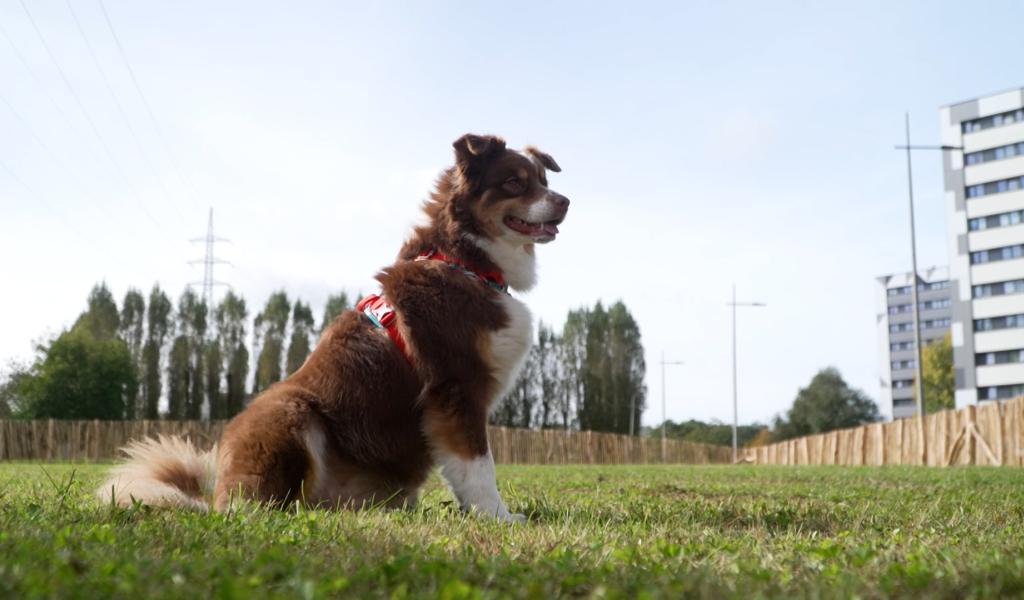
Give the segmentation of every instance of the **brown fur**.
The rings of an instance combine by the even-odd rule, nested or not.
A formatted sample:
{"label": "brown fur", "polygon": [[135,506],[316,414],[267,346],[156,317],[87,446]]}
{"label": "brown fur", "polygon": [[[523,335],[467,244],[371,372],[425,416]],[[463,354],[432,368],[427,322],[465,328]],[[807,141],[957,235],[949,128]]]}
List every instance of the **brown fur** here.
{"label": "brown fur", "polygon": [[[500,271],[498,266],[469,236],[491,239],[500,233],[503,214],[555,196],[564,214],[568,201],[548,189],[544,169],[559,170],[552,157],[531,148],[525,154],[509,151],[498,137],[466,135],[455,142],[456,164],[442,173],[425,208],[430,223],[417,228],[401,248],[397,261],[377,274],[383,294],[394,305],[408,353],[406,357],[383,331],[376,328],[360,313],[348,310],[331,323],[304,365],[288,379],[269,388],[228,424],[220,441],[213,506],[224,510],[236,495],[282,505],[298,500],[311,504],[358,506],[386,500],[392,506],[411,502],[431,469],[437,449],[468,459],[487,454],[486,422],[502,376],[491,354],[490,335],[508,326],[501,292],[438,261],[413,261],[420,253],[435,249],[484,271]],[[162,480],[190,495],[199,494],[199,486],[171,467]]]}

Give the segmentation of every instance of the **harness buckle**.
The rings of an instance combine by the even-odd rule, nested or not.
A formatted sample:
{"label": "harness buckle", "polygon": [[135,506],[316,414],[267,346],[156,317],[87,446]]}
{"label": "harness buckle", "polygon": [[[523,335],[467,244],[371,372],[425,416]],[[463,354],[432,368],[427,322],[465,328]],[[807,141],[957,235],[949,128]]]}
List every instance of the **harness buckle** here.
{"label": "harness buckle", "polygon": [[380,328],[387,328],[392,325],[396,317],[394,307],[381,296],[377,294],[370,294],[358,302],[356,306],[356,310],[363,313],[374,325]]}

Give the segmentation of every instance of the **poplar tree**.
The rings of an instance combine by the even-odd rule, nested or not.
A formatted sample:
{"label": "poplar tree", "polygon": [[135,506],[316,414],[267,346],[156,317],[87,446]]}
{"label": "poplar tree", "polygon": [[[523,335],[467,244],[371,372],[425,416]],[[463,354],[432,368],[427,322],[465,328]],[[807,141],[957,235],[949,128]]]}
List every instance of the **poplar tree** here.
{"label": "poplar tree", "polygon": [[537,384],[537,406],[536,425],[542,429],[557,425],[556,417],[558,398],[559,367],[558,362],[558,347],[559,341],[551,327],[539,322],[537,339],[531,350],[531,359],[535,367],[535,376]]}
{"label": "poplar tree", "polygon": [[310,353],[312,347],[311,338],[314,334],[315,320],[309,304],[303,304],[300,300],[296,300],[292,313],[291,335],[287,353],[286,372],[289,376],[300,368]]}
{"label": "poplar tree", "polygon": [[343,291],[336,294],[329,294],[325,307],[322,321],[320,327],[320,332],[326,329],[329,324],[343,312],[351,307],[346,293]]}
{"label": "poplar tree", "polygon": [[125,406],[125,417],[130,420],[136,419],[139,413],[144,411],[140,401],[141,378],[144,371],[142,352],[144,340],[146,316],[145,311],[145,301],[141,292],[131,287],[127,292],[123,300],[120,318],[119,336],[126,344],[136,376],[126,389]]}
{"label": "poplar tree", "polygon": [[203,359],[205,351],[206,319],[207,310],[205,305],[192,290],[187,288],[180,297],[176,318],[177,329],[170,353],[168,369],[168,392],[169,416],[173,419],[201,419],[204,398]]}
{"label": "poplar tree", "polygon": [[561,356],[564,384],[560,391],[564,426],[567,406],[574,401],[579,425],[583,429],[622,433],[629,433],[631,417],[634,433],[639,433],[639,417],[646,403],[645,364],[638,324],[620,300],[606,310],[600,301],[591,309],[571,311],[563,330]]}
{"label": "poplar tree", "polygon": [[250,356],[246,344],[248,313],[245,300],[230,290],[222,300],[216,311],[216,317],[219,339],[223,355],[223,364],[225,372],[225,386],[224,413],[216,418],[230,418],[242,410],[244,404],[246,384],[248,377]]}
{"label": "poplar tree", "polygon": [[227,417],[225,398],[221,385],[224,367],[223,362],[222,342],[219,333],[206,342],[203,358],[205,389],[205,393],[209,406],[209,416],[210,420],[223,419]]}
{"label": "poplar tree", "polygon": [[[944,337],[932,341],[922,348],[922,382],[924,391],[925,405],[925,414],[955,407],[955,381],[951,335],[948,331]],[[914,388],[914,398],[916,402],[916,388]]]}
{"label": "poplar tree", "polygon": [[162,392],[161,372],[163,351],[170,331],[171,324],[170,320],[172,305],[170,300],[156,283],[150,293],[146,316],[147,326],[146,342],[142,352],[143,371],[142,378],[142,394],[144,402],[144,419],[157,419],[159,415],[159,402]]}
{"label": "poplar tree", "polygon": [[119,332],[120,318],[117,306],[112,294],[104,282],[94,286],[89,295],[87,303],[87,310],[81,314],[74,324],[73,329],[83,330],[83,327],[95,340],[107,340],[114,339]]}
{"label": "poplar tree", "polygon": [[586,341],[588,333],[588,311],[584,308],[568,312],[560,340],[558,354],[562,372],[561,382],[559,386],[559,412],[562,418],[563,429],[568,429],[574,426],[584,427],[579,418],[584,402],[586,387],[585,371],[586,367]]}
{"label": "poplar tree", "polygon": [[290,309],[290,303],[284,290],[273,293],[269,298],[263,310],[256,317],[254,324],[254,349],[258,347],[255,378],[253,390],[254,394],[261,392],[282,378],[282,371],[284,340]]}

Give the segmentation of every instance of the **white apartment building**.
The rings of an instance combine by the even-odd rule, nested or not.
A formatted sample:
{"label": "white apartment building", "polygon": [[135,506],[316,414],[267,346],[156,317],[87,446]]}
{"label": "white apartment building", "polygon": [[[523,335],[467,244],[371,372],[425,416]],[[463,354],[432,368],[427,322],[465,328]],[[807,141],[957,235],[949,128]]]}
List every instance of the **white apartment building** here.
{"label": "white apartment building", "polygon": [[[913,328],[911,277],[910,272],[878,277],[876,289],[876,323],[878,331],[880,367],[881,406],[891,405],[893,418],[904,418],[917,414],[914,387],[916,356]],[[944,267],[933,267],[919,271],[918,284],[918,294],[921,340],[924,345],[943,337],[950,331],[951,319],[951,287],[948,268]]]}
{"label": "white apartment building", "polygon": [[963,150],[943,152],[945,197],[951,254],[950,275],[952,282],[952,341],[954,352],[957,407],[988,400],[1024,395],[1024,89],[1016,89],[946,106],[940,109],[942,145],[962,146]]}

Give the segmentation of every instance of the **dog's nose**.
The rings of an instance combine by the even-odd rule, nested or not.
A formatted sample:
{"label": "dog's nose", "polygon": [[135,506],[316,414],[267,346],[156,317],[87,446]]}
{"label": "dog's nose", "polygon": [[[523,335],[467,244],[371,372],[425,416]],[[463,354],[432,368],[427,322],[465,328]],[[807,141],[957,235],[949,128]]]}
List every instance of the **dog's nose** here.
{"label": "dog's nose", "polygon": [[549,195],[550,200],[559,208],[564,210],[567,209],[570,203],[569,199],[563,195],[557,193],[551,192]]}

